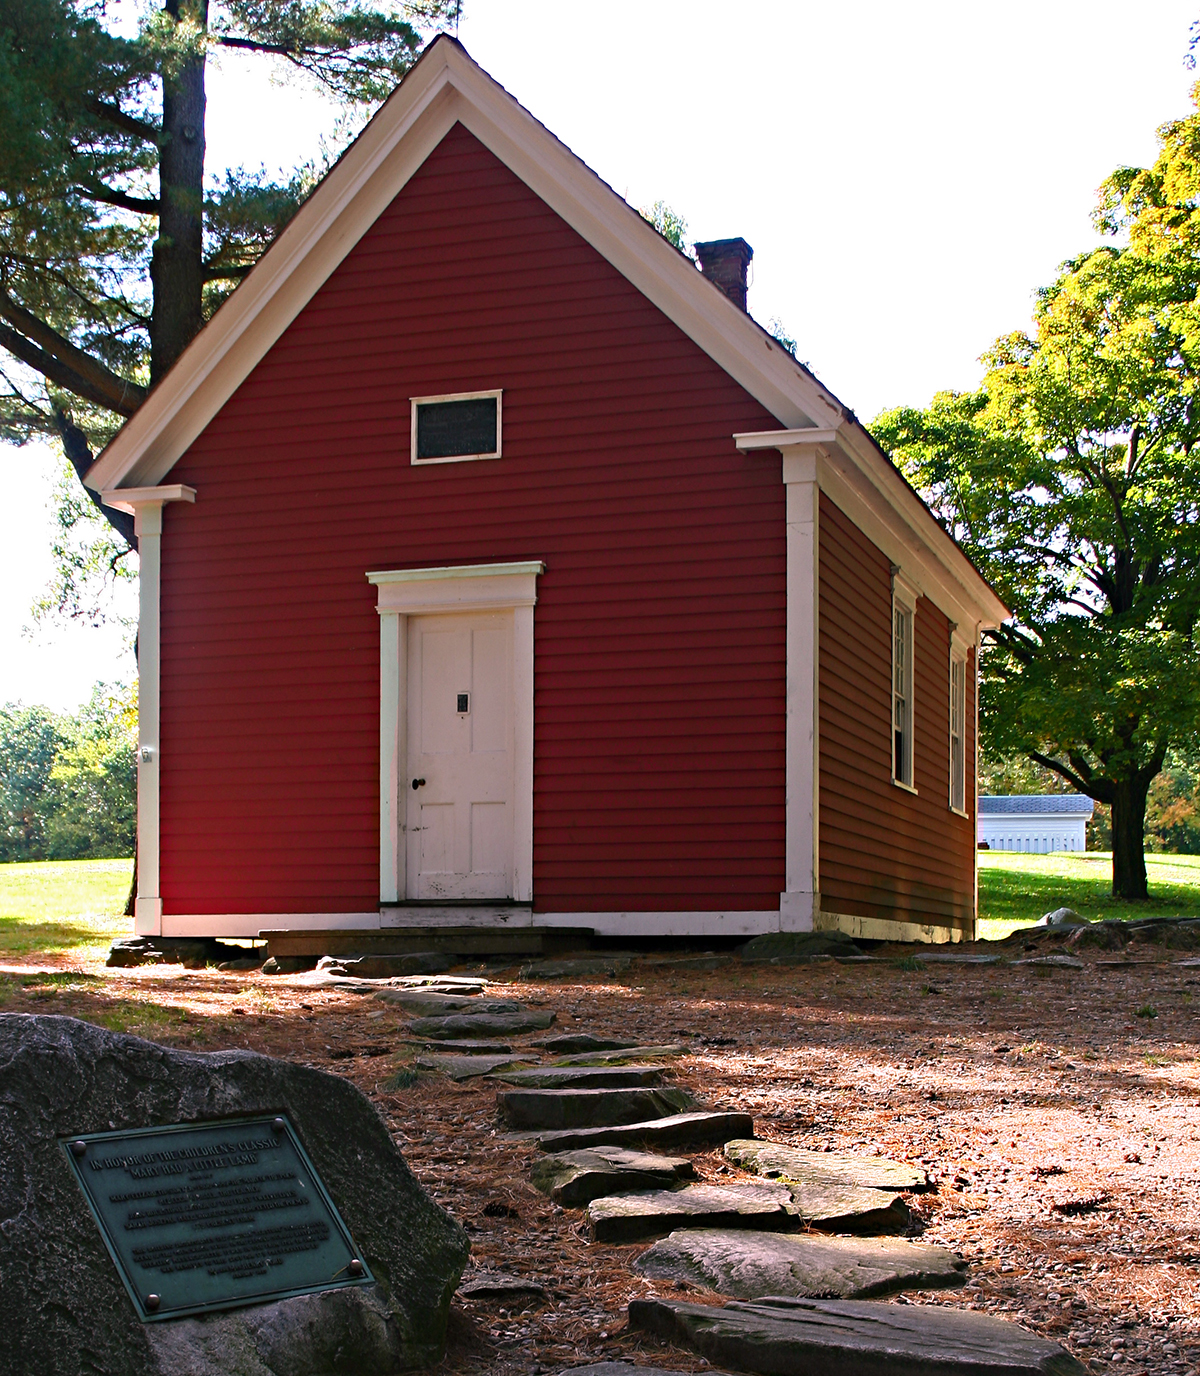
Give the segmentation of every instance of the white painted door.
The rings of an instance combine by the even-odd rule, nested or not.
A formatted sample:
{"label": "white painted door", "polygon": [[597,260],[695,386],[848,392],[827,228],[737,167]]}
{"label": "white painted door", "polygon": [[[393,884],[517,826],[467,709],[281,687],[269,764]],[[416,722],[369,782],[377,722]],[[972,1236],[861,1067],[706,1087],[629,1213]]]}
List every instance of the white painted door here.
{"label": "white painted door", "polygon": [[512,613],[410,617],[408,625],[407,836],[407,897],[411,900],[511,898],[513,881],[513,764]]}

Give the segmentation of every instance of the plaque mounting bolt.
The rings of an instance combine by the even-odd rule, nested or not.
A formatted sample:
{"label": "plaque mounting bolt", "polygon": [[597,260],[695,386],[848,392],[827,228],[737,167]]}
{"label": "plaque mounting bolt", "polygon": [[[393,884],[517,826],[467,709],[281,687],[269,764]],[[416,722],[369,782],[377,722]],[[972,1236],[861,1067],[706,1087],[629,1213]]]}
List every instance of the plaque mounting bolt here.
{"label": "plaque mounting bolt", "polygon": [[70,1149],[73,1155],[77,1158],[81,1158],[86,1154],[87,1148],[87,1144],[81,1140],[76,1140],[70,1144]]}
{"label": "plaque mounting bolt", "polygon": [[286,1127],[286,1123],[284,1118],[280,1116],[275,1118],[272,1125],[275,1132],[282,1133]]}
{"label": "plaque mounting bolt", "polygon": [[362,1263],[358,1258],[353,1258],[348,1262],[347,1270],[351,1276],[361,1276],[364,1272],[364,1268]]}
{"label": "plaque mounting bolt", "polygon": [[160,1296],[154,1293],[149,1293],[145,1299],[145,1308],[150,1312],[154,1312],[158,1310],[161,1303]]}

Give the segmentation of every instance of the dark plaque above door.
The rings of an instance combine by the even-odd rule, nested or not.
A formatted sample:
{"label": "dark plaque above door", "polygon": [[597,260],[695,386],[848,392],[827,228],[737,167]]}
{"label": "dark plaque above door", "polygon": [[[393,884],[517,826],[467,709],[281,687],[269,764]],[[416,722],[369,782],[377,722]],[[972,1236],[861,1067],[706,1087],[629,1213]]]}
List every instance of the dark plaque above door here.
{"label": "dark plaque above door", "polygon": [[110,1253],[142,1319],[148,1321],[263,1302],[287,1296],[371,1282],[373,1278],[286,1117],[282,1116],[186,1124],[129,1132],[82,1135],[62,1142]]}

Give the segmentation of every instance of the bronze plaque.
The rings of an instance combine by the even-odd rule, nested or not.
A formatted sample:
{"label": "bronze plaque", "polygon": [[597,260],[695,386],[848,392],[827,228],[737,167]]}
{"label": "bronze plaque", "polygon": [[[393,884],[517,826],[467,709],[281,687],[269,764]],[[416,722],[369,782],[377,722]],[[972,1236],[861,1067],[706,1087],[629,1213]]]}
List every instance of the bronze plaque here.
{"label": "bronze plaque", "polygon": [[263,1302],[294,1295],[372,1282],[373,1277],[287,1119],[283,1115],[176,1125],[135,1131],[94,1134],[65,1139],[62,1144],[113,1259],[142,1320],[151,1321]]}

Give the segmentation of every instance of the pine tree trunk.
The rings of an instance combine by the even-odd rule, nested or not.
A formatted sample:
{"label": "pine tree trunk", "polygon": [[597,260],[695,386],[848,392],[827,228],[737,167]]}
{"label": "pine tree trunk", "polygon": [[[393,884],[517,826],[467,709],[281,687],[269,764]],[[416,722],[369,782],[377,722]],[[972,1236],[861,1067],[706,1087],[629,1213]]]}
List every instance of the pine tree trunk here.
{"label": "pine tree trunk", "polygon": [[1149,784],[1153,776],[1145,777],[1147,771],[1140,771],[1134,778],[1114,781],[1111,807],[1112,829],[1112,892],[1114,897],[1131,901],[1148,899],[1147,877],[1144,854],[1144,833],[1146,804]]}
{"label": "pine tree trunk", "polygon": [[[164,71],[162,137],[159,164],[160,200],[159,234],[154,247],[150,269],[154,292],[150,332],[152,385],[167,372],[201,328],[203,287],[203,180],[206,106],[204,53],[202,49]],[[205,27],[207,23],[207,0],[185,5],[184,0],[165,0],[164,11],[178,22],[182,11]]]}

